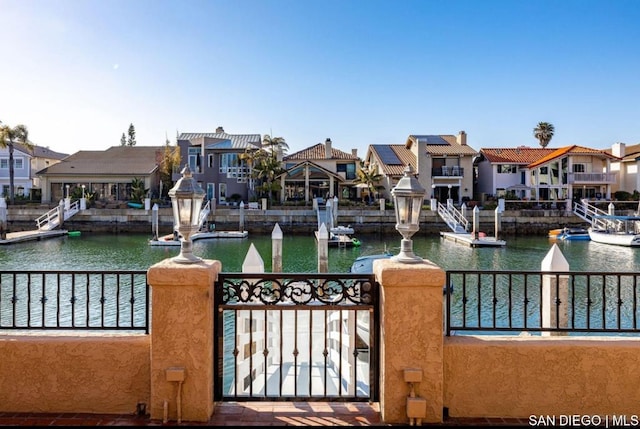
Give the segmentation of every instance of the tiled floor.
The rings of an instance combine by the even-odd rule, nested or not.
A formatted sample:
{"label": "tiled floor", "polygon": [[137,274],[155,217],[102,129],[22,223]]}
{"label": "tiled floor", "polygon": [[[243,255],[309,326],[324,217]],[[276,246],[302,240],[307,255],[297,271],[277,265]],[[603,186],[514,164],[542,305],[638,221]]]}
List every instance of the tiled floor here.
{"label": "tiled floor", "polygon": [[[148,416],[126,415],[33,413],[0,413],[0,426],[408,426],[408,424],[391,425],[380,422],[379,405],[376,403],[304,402],[225,402],[217,405],[214,414],[208,422],[193,422],[169,420],[166,424],[161,420],[152,420]],[[449,418],[442,424],[434,424],[422,423],[426,427],[449,426],[528,426],[526,419],[477,418],[453,419]]]}

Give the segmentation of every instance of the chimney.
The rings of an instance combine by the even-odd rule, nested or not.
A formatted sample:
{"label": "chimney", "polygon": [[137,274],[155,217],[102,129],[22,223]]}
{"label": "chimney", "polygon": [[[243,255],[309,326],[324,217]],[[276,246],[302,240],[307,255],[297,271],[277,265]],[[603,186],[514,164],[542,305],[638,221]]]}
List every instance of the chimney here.
{"label": "chimney", "polygon": [[626,145],[625,143],[617,142],[612,145],[612,155],[613,155],[617,157],[622,158],[626,156]]}
{"label": "chimney", "polygon": [[216,133],[224,133],[224,130],[222,126],[218,126],[216,130]]}
{"label": "chimney", "polygon": [[357,148],[353,148],[352,151],[351,150],[353,156],[355,157],[359,156],[357,154],[358,149],[357,151]]}
{"label": "chimney", "polygon": [[458,144],[463,145],[467,145],[467,136],[465,131],[460,131],[456,137],[456,140]]}
{"label": "chimney", "polygon": [[327,159],[331,159],[332,157],[332,142],[330,138],[327,138],[325,141],[325,158]]}

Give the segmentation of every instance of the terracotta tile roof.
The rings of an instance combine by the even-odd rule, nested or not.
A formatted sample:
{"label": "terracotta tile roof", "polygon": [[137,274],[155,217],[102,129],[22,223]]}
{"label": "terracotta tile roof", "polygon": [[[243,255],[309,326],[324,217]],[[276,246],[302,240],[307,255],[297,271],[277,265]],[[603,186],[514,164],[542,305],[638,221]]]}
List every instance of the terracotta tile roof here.
{"label": "terracotta tile roof", "polygon": [[426,153],[437,156],[442,155],[476,155],[479,153],[469,146],[458,144],[456,135],[410,135],[407,140],[406,146],[410,148],[412,144],[421,141],[426,143]]}
{"label": "terracotta tile roof", "polygon": [[529,168],[533,168],[568,154],[573,155],[593,155],[600,156],[603,158],[608,158],[616,160],[620,159],[610,154],[603,150],[598,150],[580,146],[576,145],[572,145],[561,148],[555,150],[537,161],[532,163],[527,166]]}
{"label": "terracotta tile roof", "polygon": [[305,160],[321,160],[325,159],[344,160],[358,160],[359,158],[355,155],[331,147],[331,158],[325,158],[325,144],[319,143],[315,145],[292,154],[288,155],[283,158],[284,161]]}
{"label": "terracotta tile roof", "polygon": [[[380,168],[380,171],[387,176],[403,176],[406,165],[410,165],[416,169],[416,162],[415,155],[405,145],[399,144],[391,144],[389,145],[370,145],[370,149],[372,154]],[[386,160],[384,155],[379,152],[386,151],[385,147],[389,149],[397,156],[397,160],[391,163],[385,163],[384,160]]]}
{"label": "terracotta tile roof", "polygon": [[212,133],[181,133],[178,138],[178,140],[186,140],[190,141],[192,145],[199,145],[203,142],[205,143],[207,149],[241,149],[243,150],[252,147],[260,148],[262,145],[262,138],[260,134],[229,134],[225,132],[216,132]]}
{"label": "terracotta tile roof", "polygon": [[484,148],[479,151],[490,163],[505,163],[527,165],[536,161],[554,152],[557,149],[549,148],[532,148],[524,146],[520,146],[515,148]]}
{"label": "terracotta tile roof", "polygon": [[158,168],[157,153],[164,153],[164,146],[114,146],[105,151],[79,151],[44,169],[39,171],[37,175],[88,175],[92,176],[103,175],[121,175],[130,176],[151,174]]}

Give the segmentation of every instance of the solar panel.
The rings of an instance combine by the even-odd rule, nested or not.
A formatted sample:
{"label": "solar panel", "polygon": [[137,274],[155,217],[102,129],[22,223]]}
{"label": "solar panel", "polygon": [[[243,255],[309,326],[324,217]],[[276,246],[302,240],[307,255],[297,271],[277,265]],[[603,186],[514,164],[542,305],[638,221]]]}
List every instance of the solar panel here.
{"label": "solar panel", "polygon": [[427,145],[449,145],[449,143],[440,136],[438,135],[424,135],[422,136],[417,136],[415,137],[419,140],[426,141]]}
{"label": "solar panel", "polygon": [[390,146],[386,145],[380,145],[375,147],[381,162],[387,165],[402,165],[402,163],[396,154]]}

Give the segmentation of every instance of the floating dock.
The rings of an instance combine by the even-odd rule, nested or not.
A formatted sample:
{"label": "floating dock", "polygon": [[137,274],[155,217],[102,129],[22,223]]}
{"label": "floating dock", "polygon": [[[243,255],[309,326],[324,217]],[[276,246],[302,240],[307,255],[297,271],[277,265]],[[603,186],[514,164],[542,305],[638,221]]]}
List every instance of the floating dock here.
{"label": "floating dock", "polygon": [[[194,241],[204,239],[212,239],[235,238],[240,238],[240,239],[248,237],[248,231],[213,231],[211,232],[202,232],[196,233],[191,236],[191,241]],[[172,234],[158,238],[158,240],[149,240],[149,244],[153,246],[181,246],[181,240],[176,240]]]}
{"label": "floating dock", "polygon": [[6,239],[0,239],[0,244],[10,244],[28,241],[38,241],[43,239],[62,236],[68,234],[68,230],[29,230],[27,231],[10,232],[6,234]]}
{"label": "floating dock", "polygon": [[444,238],[458,243],[465,244],[471,247],[501,247],[506,245],[506,241],[497,239],[493,237],[480,237],[476,238],[470,233],[461,233],[445,232],[441,232],[440,235]]}

